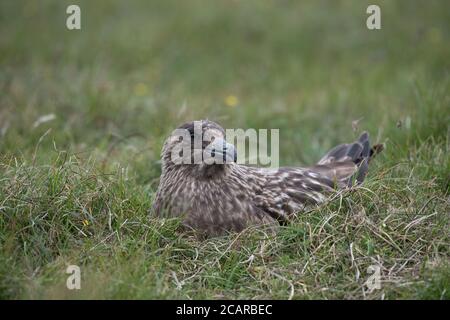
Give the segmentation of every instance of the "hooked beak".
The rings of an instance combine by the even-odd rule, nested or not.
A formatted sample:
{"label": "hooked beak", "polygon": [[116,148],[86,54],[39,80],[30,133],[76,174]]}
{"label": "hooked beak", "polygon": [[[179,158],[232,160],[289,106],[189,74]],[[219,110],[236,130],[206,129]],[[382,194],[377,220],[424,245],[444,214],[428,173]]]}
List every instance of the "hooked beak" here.
{"label": "hooked beak", "polygon": [[205,150],[208,154],[208,155],[216,160],[215,163],[229,163],[237,161],[237,155],[236,150],[233,144],[227,143],[224,139],[220,138],[216,138]]}

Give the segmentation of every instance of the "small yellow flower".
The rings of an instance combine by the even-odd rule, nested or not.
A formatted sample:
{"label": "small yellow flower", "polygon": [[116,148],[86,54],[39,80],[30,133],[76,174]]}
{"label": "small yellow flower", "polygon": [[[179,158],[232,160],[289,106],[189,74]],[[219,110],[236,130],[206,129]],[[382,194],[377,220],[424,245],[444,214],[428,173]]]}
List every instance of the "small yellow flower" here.
{"label": "small yellow flower", "polygon": [[143,96],[147,94],[148,92],[148,88],[146,84],[142,82],[135,85],[134,90],[135,95],[139,96]]}
{"label": "small yellow flower", "polygon": [[225,100],[225,104],[230,107],[236,107],[238,105],[239,101],[237,97],[233,95],[228,95],[230,96],[227,96]]}
{"label": "small yellow flower", "polygon": [[85,218],[82,222],[83,226],[85,226],[85,227],[89,225],[89,221],[86,219]]}

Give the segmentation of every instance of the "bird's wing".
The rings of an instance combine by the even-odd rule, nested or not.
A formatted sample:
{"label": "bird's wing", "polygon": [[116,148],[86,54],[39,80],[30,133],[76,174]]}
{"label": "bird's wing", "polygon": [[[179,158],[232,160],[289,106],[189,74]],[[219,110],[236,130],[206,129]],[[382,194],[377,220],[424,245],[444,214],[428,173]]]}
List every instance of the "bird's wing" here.
{"label": "bird's wing", "polygon": [[256,194],[252,202],[259,208],[281,223],[287,223],[291,216],[296,213],[304,210],[310,206],[322,203],[335,188],[335,181],[322,173],[314,171],[308,168],[281,168],[277,170],[260,169],[260,173],[264,178],[264,184]]}
{"label": "bird's wing", "polygon": [[337,189],[349,187],[355,182],[360,184],[367,174],[369,161],[372,157],[383,149],[383,145],[377,145],[371,148],[368,135],[365,131],[356,142],[339,145],[328,152],[316,165],[306,168],[281,168],[276,170],[260,169],[259,174],[264,177],[264,183],[260,192],[256,194],[254,201],[255,205],[282,223],[287,222],[292,215],[304,210],[309,206],[319,204],[325,201],[331,193]]}

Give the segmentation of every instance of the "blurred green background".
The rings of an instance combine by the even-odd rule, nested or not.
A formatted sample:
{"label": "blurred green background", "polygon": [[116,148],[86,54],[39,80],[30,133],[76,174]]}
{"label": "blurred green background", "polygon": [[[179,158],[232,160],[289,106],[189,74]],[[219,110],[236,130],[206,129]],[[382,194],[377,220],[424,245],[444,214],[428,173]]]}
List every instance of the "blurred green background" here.
{"label": "blurred green background", "polygon": [[[164,136],[183,121],[206,118],[217,121],[227,128],[280,128],[280,157],[282,163],[311,163],[334,144],[352,138],[351,121],[361,119],[360,127],[370,131],[375,138],[382,141],[392,135],[397,123],[409,117],[413,123],[419,122],[431,103],[444,103],[443,97],[447,94],[450,50],[449,32],[450,4],[446,1],[376,1],[382,12],[382,29],[374,31],[366,29],[366,8],[372,1],[80,1],[82,30],[66,30],[66,8],[70,1],[1,1],[1,75],[1,126],[8,124],[8,132],[0,141],[0,151],[24,152],[32,150],[43,133],[51,126],[52,134],[42,144],[53,149],[52,138],[58,148],[80,152],[106,148],[113,138],[130,138],[115,151],[136,147],[137,154],[126,152],[132,162],[136,155],[148,159],[157,159]],[[33,124],[41,115],[56,114],[56,120],[33,129]],[[429,123],[430,129],[445,134],[445,121],[443,125]],[[441,120],[449,120],[448,105],[438,111],[445,111]],[[146,170],[139,173],[149,178],[157,173]]]}
{"label": "blurred green background", "polygon": [[[430,150],[416,159],[401,177],[406,178],[416,164],[421,178],[438,183],[414,205],[417,211],[428,202],[427,198],[449,195],[448,125],[450,121],[449,75],[450,65],[450,2],[445,0],[343,1],[263,1],[257,0],[199,1],[12,1],[0,0],[0,158],[3,162],[0,178],[5,186],[1,194],[2,208],[15,208],[9,195],[13,185],[40,203],[40,209],[35,205],[7,213],[10,217],[27,212],[21,223],[3,217],[1,242],[4,246],[0,267],[5,280],[0,283],[4,297],[21,296],[17,279],[33,279],[35,268],[44,268],[43,279],[51,279],[46,266],[64,252],[77,256],[71,249],[89,245],[77,232],[59,233],[44,223],[42,229],[25,235],[21,233],[30,223],[25,216],[46,212],[77,211],[78,204],[68,204],[73,196],[56,201],[50,196],[58,184],[58,176],[41,174],[41,185],[26,182],[18,186],[16,182],[20,180],[10,167],[22,168],[32,175],[36,167],[56,166],[63,151],[80,159],[81,173],[95,159],[94,168],[104,173],[124,168],[131,183],[110,197],[100,191],[95,201],[79,202],[93,210],[89,221],[103,218],[101,209],[95,216],[95,208],[111,201],[124,210],[114,216],[118,226],[137,215],[144,220],[160,173],[159,155],[164,139],[175,127],[186,121],[208,118],[227,128],[280,128],[280,160],[282,165],[312,164],[333,145],[353,139],[362,130],[368,130],[374,141],[386,143],[386,152],[376,164],[374,171],[410,161],[412,150]],[[66,9],[69,4],[78,4],[81,9],[81,30],[68,31],[66,27]],[[367,8],[370,3],[381,7],[381,30],[366,29]],[[101,179],[85,189],[81,188],[75,198],[95,189]],[[107,226],[106,220],[92,233],[104,236]],[[133,198],[133,205],[124,209],[118,201]],[[34,255],[28,257],[24,242],[33,248]],[[344,297],[347,289],[345,283],[340,292],[333,297]],[[209,294],[194,286],[190,292]],[[238,290],[238,281],[235,287],[228,282],[228,290]],[[10,275],[13,264],[18,273],[14,277]],[[397,188],[392,179],[386,182],[391,188]],[[251,297],[256,295],[250,291],[239,296]],[[443,236],[446,229],[434,230]],[[421,184],[416,184],[417,190],[425,190]],[[420,147],[424,141],[429,141],[426,147]]]}

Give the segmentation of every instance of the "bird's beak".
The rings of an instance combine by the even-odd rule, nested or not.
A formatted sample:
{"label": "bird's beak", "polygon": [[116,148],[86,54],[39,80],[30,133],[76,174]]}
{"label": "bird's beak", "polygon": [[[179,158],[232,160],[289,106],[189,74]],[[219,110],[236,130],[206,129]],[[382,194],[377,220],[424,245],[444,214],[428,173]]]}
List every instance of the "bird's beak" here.
{"label": "bird's beak", "polygon": [[220,138],[215,138],[214,140],[205,150],[209,155],[217,160],[222,160],[223,162],[221,163],[225,163],[236,162],[237,160],[237,155],[236,150],[233,144],[227,143],[224,139]]}

